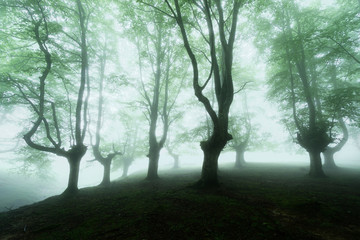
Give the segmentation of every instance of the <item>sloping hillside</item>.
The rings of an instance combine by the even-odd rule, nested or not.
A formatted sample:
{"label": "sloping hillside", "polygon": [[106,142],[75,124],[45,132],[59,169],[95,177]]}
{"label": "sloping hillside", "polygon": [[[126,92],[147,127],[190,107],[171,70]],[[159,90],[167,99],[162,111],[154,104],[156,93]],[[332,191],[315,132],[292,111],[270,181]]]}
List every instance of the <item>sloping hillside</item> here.
{"label": "sloping hillside", "polygon": [[126,180],[113,183],[111,187],[107,189],[97,187],[82,189],[77,196],[70,198],[55,196],[38,203],[5,213],[0,213],[0,239],[357,239],[360,235],[360,173],[344,169],[338,173],[329,173],[330,178],[318,179],[311,179],[305,176],[306,171],[295,167],[279,166],[250,164],[242,170],[220,169],[221,187],[214,189],[196,189],[190,186],[199,176],[199,171],[183,172],[171,172],[162,175],[160,180],[152,182],[144,181],[142,176],[131,177]]}

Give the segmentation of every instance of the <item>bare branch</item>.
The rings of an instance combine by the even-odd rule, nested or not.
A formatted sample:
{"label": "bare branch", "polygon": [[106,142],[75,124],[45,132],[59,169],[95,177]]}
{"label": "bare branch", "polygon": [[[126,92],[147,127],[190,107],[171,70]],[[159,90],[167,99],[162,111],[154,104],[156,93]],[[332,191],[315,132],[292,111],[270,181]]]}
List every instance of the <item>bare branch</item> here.
{"label": "bare branch", "polygon": [[212,62],[206,54],[205,52],[198,48],[193,47],[195,48],[193,49],[201,53],[210,64],[212,64]]}
{"label": "bare branch", "polygon": [[60,147],[62,142],[61,139],[60,128],[59,128],[56,112],[55,103],[51,102],[52,113],[53,115],[54,125],[56,130],[56,134],[58,142],[58,144]]}
{"label": "bare branch", "polygon": [[178,20],[178,15],[177,15],[172,7],[168,1],[169,0],[165,0],[165,2],[172,13],[174,18],[176,19],[177,22]]}
{"label": "bare branch", "polygon": [[233,93],[236,94],[242,91],[243,89],[244,91],[244,87],[245,88],[247,84],[251,83],[253,81],[249,81],[247,82],[246,82],[241,86],[239,90],[238,90]]}
{"label": "bare branch", "polygon": [[75,141],[74,132],[72,121],[72,107],[69,95],[69,91],[63,78],[61,78],[63,85],[67,95],[67,100],[69,107],[69,117],[70,133],[70,144],[73,145]]}
{"label": "bare branch", "polygon": [[76,43],[79,45],[77,46],[81,46],[81,44],[80,40],[75,37],[77,36],[72,36],[66,32],[65,31],[61,31],[61,32]]}
{"label": "bare branch", "polygon": [[[141,3],[152,8],[165,15],[173,19],[177,18],[174,16],[176,15],[172,15],[155,6],[146,2],[142,1],[138,1]],[[168,3],[167,0],[166,2]]]}
{"label": "bare branch", "polygon": [[27,96],[24,92],[20,85],[21,84],[19,84],[12,79],[10,75],[8,75],[9,79],[13,82],[20,92],[22,96],[23,99],[30,104],[30,105],[40,118],[40,111],[35,105]]}
{"label": "bare branch", "polygon": [[[205,41],[209,44],[210,44],[209,40],[205,35],[203,31],[201,26],[200,25],[197,15],[195,12],[195,10],[191,4],[190,5],[190,6],[193,12],[193,14],[195,18],[195,22],[197,25],[197,27],[193,24],[190,22],[189,22],[194,28],[195,29],[200,33]],[[202,10],[203,12],[203,9]]]}
{"label": "bare branch", "polygon": [[47,138],[52,144],[55,148],[59,147],[60,145],[57,144],[54,140],[51,135],[50,128],[49,124],[46,118],[44,117],[42,117],[42,122],[43,122],[45,126],[45,130],[46,132]]}
{"label": "bare branch", "polygon": [[206,87],[212,77],[213,69],[213,65],[212,63],[211,67],[208,79],[205,81],[204,85],[200,87],[202,91],[205,87]]}
{"label": "bare branch", "polygon": [[358,63],[360,64],[360,60],[351,53],[340,43],[333,38],[329,36],[328,36],[330,40],[331,40],[337,44],[342,50],[354,60]]}

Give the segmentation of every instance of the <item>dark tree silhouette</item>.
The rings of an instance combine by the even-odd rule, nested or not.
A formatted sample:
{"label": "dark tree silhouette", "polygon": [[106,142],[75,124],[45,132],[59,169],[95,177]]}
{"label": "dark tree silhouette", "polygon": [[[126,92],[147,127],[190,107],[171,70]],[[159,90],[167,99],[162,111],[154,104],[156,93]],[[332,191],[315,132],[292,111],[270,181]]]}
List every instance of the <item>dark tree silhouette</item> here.
{"label": "dark tree silhouette", "polygon": [[[204,158],[201,178],[198,183],[199,186],[214,186],[218,185],[218,159],[221,152],[227,142],[233,138],[228,131],[228,117],[231,104],[233,100],[234,89],[232,75],[233,53],[239,9],[246,1],[235,0],[225,3],[225,9],[230,9],[226,16],[224,16],[224,7],[221,1],[212,2],[207,0],[182,3],[181,7],[178,0],[171,1],[165,0],[169,13],[164,13],[175,20],[180,30],[184,45],[191,62],[193,70],[193,87],[195,95],[205,108],[213,124],[212,134],[210,138],[200,143],[201,148],[204,154]],[[189,41],[189,32],[185,26],[194,20],[193,27],[200,31],[209,49],[209,59],[211,67],[209,78],[202,84],[200,83],[199,68],[199,61],[194,51],[195,46]],[[204,95],[203,91],[212,78],[213,75],[217,105],[217,110],[212,107],[208,98]],[[207,27],[207,35],[201,28],[202,25]],[[204,19],[205,23],[199,23],[200,19]],[[221,49],[220,57],[216,49]],[[220,34],[217,40],[216,33]]]}
{"label": "dark tree silhouette", "polygon": [[[51,85],[48,79],[52,69],[54,57],[48,45],[54,44],[50,40],[50,34],[58,34],[57,30],[54,25],[49,23],[49,16],[47,10],[51,7],[46,5],[43,1],[37,0],[26,5],[21,3],[12,5],[9,7],[19,8],[26,12],[29,19],[26,21],[31,29],[29,33],[30,38],[34,40],[39,52],[45,66],[37,68],[42,70],[37,87],[33,87],[16,77],[8,75],[8,80],[18,89],[19,94],[30,107],[37,118],[24,136],[24,141],[32,148],[44,152],[52,153],[66,158],[70,167],[68,185],[63,194],[73,194],[77,192],[78,188],[79,168],[81,160],[87,150],[84,141],[87,125],[87,119],[86,114],[88,94],[85,97],[85,87],[89,84],[87,76],[88,66],[87,25],[88,14],[83,6],[82,2],[78,0],[74,3],[74,9],[70,10],[76,12],[76,16],[72,20],[77,21],[78,33],[78,39],[72,39],[76,44],[79,50],[80,72],[80,81],[77,93],[76,107],[74,120],[76,120],[73,127],[72,116],[70,118],[72,140],[67,151],[63,146],[62,133],[58,119],[58,110],[61,106],[57,106],[56,99],[52,100],[48,93],[46,86]],[[45,135],[46,141],[40,140]]]}

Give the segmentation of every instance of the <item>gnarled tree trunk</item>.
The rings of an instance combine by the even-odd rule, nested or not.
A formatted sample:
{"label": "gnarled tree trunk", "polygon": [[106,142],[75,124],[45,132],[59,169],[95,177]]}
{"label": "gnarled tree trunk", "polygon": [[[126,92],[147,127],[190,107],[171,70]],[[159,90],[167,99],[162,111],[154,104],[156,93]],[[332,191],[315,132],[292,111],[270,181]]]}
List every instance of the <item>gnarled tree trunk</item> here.
{"label": "gnarled tree trunk", "polygon": [[228,140],[227,138],[223,137],[218,133],[214,132],[210,139],[206,141],[201,142],[200,146],[204,154],[204,160],[203,162],[201,178],[196,185],[202,187],[208,187],[217,186],[219,182],[218,181],[218,159],[221,152],[225,146]]}
{"label": "gnarled tree trunk", "polygon": [[343,147],[346,143],[348,139],[348,131],[346,126],[343,120],[340,117],[339,122],[339,124],[342,130],[343,134],[343,136],[341,140],[336,146],[332,147],[327,147],[323,153],[324,157],[324,165],[323,167],[327,169],[336,169],[337,167],[334,160],[334,154],[342,149]]}
{"label": "gnarled tree trunk", "polygon": [[68,154],[67,159],[69,164],[70,170],[68,182],[68,186],[67,187],[63,193],[63,195],[71,195],[77,193],[78,189],[78,183],[80,167],[80,163],[82,158],[85,154],[87,150],[87,147],[83,145],[74,145],[72,149],[68,151]]}
{"label": "gnarled tree trunk", "polygon": [[335,169],[337,168],[337,164],[336,166],[334,159],[334,154],[337,152],[332,149],[334,148],[330,148],[328,147],[323,153],[324,159],[324,163],[323,167],[327,169]]}
{"label": "gnarled tree trunk", "polygon": [[297,139],[298,143],[309,153],[310,161],[310,167],[309,176],[314,177],[324,177],[325,175],[322,168],[321,152],[324,152],[331,140],[327,134],[325,129],[321,128],[312,128],[308,129],[304,129],[301,134],[298,132]]}
{"label": "gnarled tree trunk", "polygon": [[161,147],[160,149],[157,145],[159,144],[152,144],[150,147],[148,156],[149,158],[149,160],[148,171],[146,179],[149,180],[155,180],[159,178],[158,175],[158,166],[160,154]]}
{"label": "gnarled tree trunk", "polygon": [[111,164],[112,161],[109,158],[107,161],[103,161],[102,164],[104,168],[103,178],[101,183],[100,184],[101,186],[105,186],[105,187],[109,186],[111,181],[110,180]]}
{"label": "gnarled tree trunk", "polygon": [[322,169],[321,154],[321,152],[319,151],[314,150],[309,152],[310,160],[310,167],[309,176],[314,177],[325,177],[325,175]]}
{"label": "gnarled tree trunk", "polygon": [[217,186],[218,184],[218,177],[217,173],[218,169],[218,158],[220,154],[221,150],[221,149],[217,148],[217,149],[210,150],[212,149],[203,149],[204,154],[204,158],[203,162],[201,179],[199,180],[198,184],[205,187],[210,186]]}

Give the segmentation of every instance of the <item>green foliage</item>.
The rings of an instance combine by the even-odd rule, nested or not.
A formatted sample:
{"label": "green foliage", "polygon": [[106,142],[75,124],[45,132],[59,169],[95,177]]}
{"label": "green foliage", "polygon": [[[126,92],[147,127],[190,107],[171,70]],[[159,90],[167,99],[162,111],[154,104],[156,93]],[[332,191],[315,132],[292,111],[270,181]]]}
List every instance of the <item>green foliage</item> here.
{"label": "green foliage", "polygon": [[269,149],[273,150],[276,148],[275,144],[270,142],[271,134],[267,132],[261,130],[260,125],[251,121],[254,117],[254,115],[249,113],[243,113],[243,116],[234,116],[230,117],[229,125],[230,133],[234,138],[228,143],[228,147],[234,150],[239,149],[245,151],[252,150],[250,151],[265,150]]}
{"label": "green foliage", "polygon": [[356,86],[350,86],[348,87],[344,87],[335,89],[329,92],[324,101],[324,105],[328,112],[333,114],[331,115],[335,118],[339,116],[346,116],[349,121],[354,125],[359,127],[360,119],[360,87]]}
{"label": "green foliage", "polygon": [[[249,40],[255,39],[255,44],[267,61],[267,76],[268,98],[277,103],[282,116],[282,121],[287,127],[293,138],[304,146],[316,145],[323,149],[324,145],[341,134],[338,124],[340,118],[355,127],[360,127],[359,44],[358,30],[360,26],[359,5],[357,0],[340,0],[331,5],[305,7],[306,3],[299,1],[272,0],[268,1],[244,1],[238,26],[241,33],[238,38]],[[169,125],[178,126],[180,130],[174,130],[173,140],[178,143],[206,140],[212,134],[213,126],[210,119],[200,120],[198,126],[185,130],[179,123],[189,104],[186,98],[191,79],[188,69],[190,63],[185,53],[176,20],[172,16],[171,10],[165,1],[101,1],[82,1],[86,13],[88,64],[91,93],[88,114],[83,114],[82,118],[90,117],[90,131],[93,131],[97,102],[96,91],[103,61],[109,61],[105,72],[103,130],[104,153],[109,153],[115,146],[134,156],[146,155],[146,142],[149,137],[134,137],[138,127],[143,134],[145,118],[138,117],[141,110],[150,119],[157,67],[161,68],[158,105],[159,120],[164,120],[167,113],[171,119]],[[34,0],[18,0],[12,1],[0,0],[0,111],[8,112],[19,107],[27,107],[28,123],[18,123],[28,130],[38,116],[36,110],[40,105],[39,91],[40,87],[39,78],[46,67],[44,54],[36,40],[36,33],[51,55],[51,69],[45,84],[44,118],[47,119],[48,131],[42,122],[34,139],[47,147],[53,144],[46,136],[57,138],[57,127],[61,130],[59,134],[64,148],[70,147],[74,142],[74,125],[82,57],[80,45],[81,33],[79,27],[79,16],[76,1]],[[198,60],[199,86],[203,85],[210,75],[211,63],[207,25],[204,13],[195,5],[200,3],[188,0],[179,0],[184,24],[192,50]],[[255,149],[263,145],[268,137],[266,133],[257,133],[260,128],[250,121],[246,114],[235,113],[230,122],[233,137],[232,146],[247,142],[249,148]],[[246,82],[254,82],[255,73],[250,66],[234,63],[231,68],[235,92],[242,88]],[[212,9],[211,16],[213,18],[216,60],[222,62],[224,47],[220,45],[219,16],[214,1],[208,1]],[[222,7],[225,15],[225,34],[228,38],[232,21],[232,1],[223,1]],[[214,92],[213,76],[202,92],[209,100],[215,112],[219,111]],[[26,149],[21,151],[33,165],[43,166],[45,157]],[[129,46],[126,50],[139,53],[135,60],[120,51]],[[168,103],[164,94],[166,77],[169,81]],[[312,114],[309,110],[312,103],[316,116],[311,120]],[[134,65],[141,64],[142,74]],[[167,104],[169,110],[164,112],[162,107]],[[109,123],[116,118],[117,126]],[[126,62],[127,66],[120,67],[120,62]],[[116,129],[118,136],[111,138]],[[141,122],[135,122],[132,118],[139,118]],[[169,1],[170,6],[174,7],[174,1]],[[132,100],[123,100],[130,95]],[[23,169],[31,169],[30,164]],[[159,121],[160,129],[164,125]],[[56,111],[57,125],[54,117]],[[122,46],[123,41],[129,44]],[[157,57],[160,66],[156,65]]]}
{"label": "green foliage", "polygon": [[[335,18],[336,26],[332,25],[332,15],[335,11],[330,7],[324,11],[316,8],[302,8],[297,1],[274,1],[256,22],[257,34],[256,43],[268,59],[268,79],[267,83],[269,87],[268,98],[278,103],[283,116],[282,120],[292,135],[303,147],[313,145],[318,146],[322,149],[330,142],[332,137],[337,134],[331,131],[339,129],[334,127],[339,118],[348,119],[353,122],[357,121],[357,110],[359,106],[357,98],[358,89],[351,82],[355,75],[353,66],[347,64],[351,57],[339,54],[342,47],[333,38],[345,33],[342,24],[349,23],[351,18],[343,19],[346,10],[337,14]],[[345,30],[349,34],[349,29]],[[298,136],[294,137],[296,132]]]}
{"label": "green foliage", "polygon": [[13,169],[16,173],[31,176],[35,176],[39,178],[46,179],[53,178],[53,173],[51,170],[51,165],[52,161],[49,158],[48,154],[41,151],[35,150],[27,146],[22,146],[16,151],[17,157],[16,162],[17,160],[18,165]]}
{"label": "green foliage", "polygon": [[326,147],[333,141],[331,137],[329,136],[328,131],[330,127],[328,122],[318,122],[315,129],[308,127],[301,128],[300,131],[297,135],[297,140],[300,145],[305,149],[308,151],[318,151],[322,152],[325,151]]}

